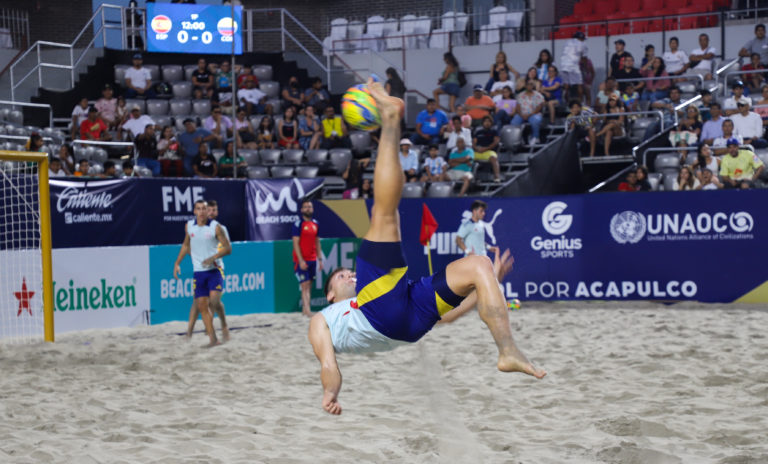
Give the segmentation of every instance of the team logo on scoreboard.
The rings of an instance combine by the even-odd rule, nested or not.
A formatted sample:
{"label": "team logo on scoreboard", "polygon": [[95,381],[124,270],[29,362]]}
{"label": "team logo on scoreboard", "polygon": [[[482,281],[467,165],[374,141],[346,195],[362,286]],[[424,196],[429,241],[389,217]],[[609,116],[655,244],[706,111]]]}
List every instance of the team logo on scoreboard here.
{"label": "team logo on scoreboard", "polygon": [[172,23],[171,19],[167,16],[163,15],[157,15],[152,19],[151,24],[151,29],[157,34],[167,34],[172,28]]}
{"label": "team logo on scoreboard", "polygon": [[237,31],[237,23],[233,21],[232,17],[223,17],[218,21],[217,25],[217,29],[220,34],[225,37],[232,37]]}
{"label": "team logo on scoreboard", "polygon": [[624,211],[613,216],[610,223],[610,232],[615,241],[621,244],[632,243],[638,243],[646,233],[646,221],[643,215],[632,211]]}

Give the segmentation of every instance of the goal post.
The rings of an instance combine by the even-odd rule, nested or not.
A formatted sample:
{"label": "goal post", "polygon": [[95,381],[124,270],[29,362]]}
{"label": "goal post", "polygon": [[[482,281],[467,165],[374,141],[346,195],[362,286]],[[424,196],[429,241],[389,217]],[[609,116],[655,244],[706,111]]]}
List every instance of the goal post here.
{"label": "goal post", "polygon": [[54,320],[51,223],[49,183],[49,162],[47,153],[40,153],[0,150],[0,254],[5,254],[4,259],[0,259],[0,312],[0,343],[7,339],[25,342],[39,340],[41,333],[46,342],[54,342]]}

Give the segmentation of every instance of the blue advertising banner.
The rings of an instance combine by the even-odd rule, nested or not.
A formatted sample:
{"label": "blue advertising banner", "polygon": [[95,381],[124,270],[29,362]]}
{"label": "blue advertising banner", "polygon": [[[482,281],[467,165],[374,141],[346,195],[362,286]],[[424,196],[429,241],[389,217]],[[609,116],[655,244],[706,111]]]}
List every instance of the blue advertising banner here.
{"label": "blue advertising banner", "polygon": [[247,181],[245,189],[248,216],[247,239],[256,241],[271,240],[282,240],[291,239],[291,227],[299,218],[301,201],[321,187],[324,179],[271,179],[267,180],[257,179]]}
{"label": "blue advertising banner", "polygon": [[[224,289],[222,300],[225,304],[227,315],[239,315],[263,312],[275,312],[274,247],[272,243],[233,242],[232,254],[224,258]],[[150,303],[151,311],[151,323],[156,324],[171,321],[187,320],[194,296],[193,287],[193,274],[191,261],[187,256],[182,263],[182,272],[179,279],[173,279],[173,266],[180,250],[180,245],[152,246],[149,250]]]}
{"label": "blue advertising banner", "polygon": [[210,54],[231,54],[233,40],[235,47],[235,54],[242,54],[242,6],[234,6],[234,20],[231,6],[159,3],[148,2],[146,6],[147,10],[147,50],[151,52],[168,52]]}

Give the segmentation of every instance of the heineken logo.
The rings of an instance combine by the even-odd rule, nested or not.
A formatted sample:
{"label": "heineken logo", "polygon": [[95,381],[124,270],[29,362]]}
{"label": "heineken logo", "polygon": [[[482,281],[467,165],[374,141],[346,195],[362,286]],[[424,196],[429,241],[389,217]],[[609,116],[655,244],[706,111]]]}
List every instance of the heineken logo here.
{"label": "heineken logo", "polygon": [[53,281],[54,289],[54,298],[55,310],[60,311],[113,309],[137,307],[135,277],[132,285],[108,285],[107,279],[100,279],[100,285],[77,287],[73,280],[69,280],[68,286],[57,289],[57,282]]}

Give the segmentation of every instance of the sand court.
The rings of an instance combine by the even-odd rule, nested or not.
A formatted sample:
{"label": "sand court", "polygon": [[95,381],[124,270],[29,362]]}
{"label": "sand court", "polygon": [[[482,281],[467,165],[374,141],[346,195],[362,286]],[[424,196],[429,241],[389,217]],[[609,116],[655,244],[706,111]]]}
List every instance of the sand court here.
{"label": "sand court", "polygon": [[54,345],[0,346],[0,462],[21,463],[196,463],[410,462],[417,463],[563,463],[753,463],[768,462],[768,312],[758,307],[602,303],[598,304],[524,304],[524,309],[510,313],[516,340],[533,361],[549,372],[541,382],[523,375],[501,373],[495,370],[496,348],[482,322],[473,313],[451,325],[439,326],[418,343],[387,353],[338,356],[344,379],[340,400],[345,412],[336,418],[322,411],[319,367],[306,338],[308,321],[298,314],[256,315],[227,318],[236,330],[230,343],[210,350],[201,348],[207,338],[199,334],[189,343],[175,333],[186,329],[182,322],[144,328],[92,331],[59,335]]}

